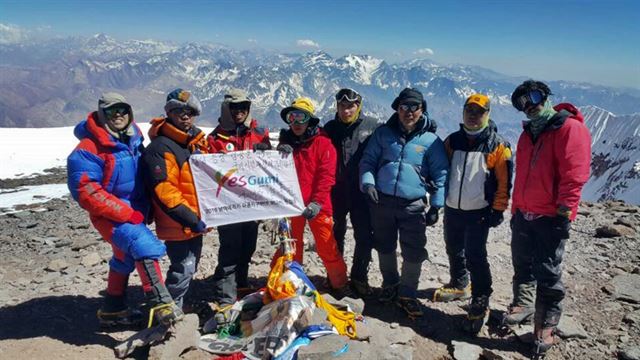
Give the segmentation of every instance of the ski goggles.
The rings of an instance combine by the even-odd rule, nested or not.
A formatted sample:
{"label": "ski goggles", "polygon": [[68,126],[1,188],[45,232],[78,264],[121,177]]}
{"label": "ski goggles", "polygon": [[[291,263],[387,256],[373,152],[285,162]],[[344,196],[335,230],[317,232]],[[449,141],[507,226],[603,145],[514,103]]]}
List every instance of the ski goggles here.
{"label": "ski goggles", "polygon": [[336,95],[335,97],[337,102],[341,102],[345,101],[350,102],[360,102],[362,97],[361,96],[361,95],[354,90],[353,89],[345,88],[346,89],[341,89]]}
{"label": "ski goggles", "polygon": [[419,104],[401,104],[400,106],[399,104],[399,109],[406,112],[408,111],[410,112],[414,112],[421,108],[421,105]]}
{"label": "ski goggles", "polygon": [[285,118],[287,123],[290,124],[304,124],[308,122],[311,118],[311,116],[303,111],[299,110],[293,110],[289,112],[288,112]]}
{"label": "ski goggles", "polygon": [[544,94],[539,90],[532,90],[516,98],[513,103],[514,107],[519,111],[524,111],[530,107],[540,105],[544,100]]}
{"label": "ski goggles", "polygon": [[107,118],[112,118],[116,116],[116,114],[119,114],[123,116],[129,114],[129,107],[127,106],[121,105],[119,106],[114,106],[104,109],[104,112]]}

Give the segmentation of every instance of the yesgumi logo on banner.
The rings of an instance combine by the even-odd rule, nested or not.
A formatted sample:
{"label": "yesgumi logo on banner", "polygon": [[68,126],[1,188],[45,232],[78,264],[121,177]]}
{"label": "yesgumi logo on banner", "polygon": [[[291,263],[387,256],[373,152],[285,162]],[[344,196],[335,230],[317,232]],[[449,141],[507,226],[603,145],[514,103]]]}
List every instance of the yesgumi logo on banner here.
{"label": "yesgumi logo on banner", "polygon": [[215,226],[248,221],[301,215],[304,206],[292,156],[284,155],[277,151],[241,151],[222,154],[195,154],[190,157],[190,165],[196,189],[201,217],[208,226]]}
{"label": "yesgumi logo on banner", "polygon": [[218,197],[222,189],[224,184],[232,177],[230,176],[238,170],[235,167],[227,171],[223,176],[222,173],[217,171],[215,174],[215,180],[218,185],[218,188],[216,193],[216,197]]}

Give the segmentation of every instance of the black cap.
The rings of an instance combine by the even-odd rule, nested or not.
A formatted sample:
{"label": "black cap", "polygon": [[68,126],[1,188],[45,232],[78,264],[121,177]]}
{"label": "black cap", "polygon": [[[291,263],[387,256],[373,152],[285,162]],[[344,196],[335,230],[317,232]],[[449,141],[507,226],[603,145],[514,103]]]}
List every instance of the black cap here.
{"label": "black cap", "polygon": [[393,110],[397,110],[399,105],[404,104],[422,104],[422,110],[425,111],[427,110],[427,104],[422,94],[419,90],[411,88],[406,88],[400,92],[400,93],[393,102],[391,106]]}

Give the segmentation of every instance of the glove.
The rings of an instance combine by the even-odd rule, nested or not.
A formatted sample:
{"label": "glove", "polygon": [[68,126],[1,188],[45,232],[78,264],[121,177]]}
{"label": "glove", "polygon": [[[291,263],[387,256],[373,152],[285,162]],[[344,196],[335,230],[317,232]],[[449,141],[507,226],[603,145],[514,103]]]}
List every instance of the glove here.
{"label": "glove", "polygon": [[276,149],[277,150],[284,154],[290,154],[293,152],[293,148],[290,145],[286,144],[279,144]]}
{"label": "glove", "polygon": [[261,151],[270,150],[270,145],[265,143],[257,143],[253,145],[253,151]]}
{"label": "glove", "polygon": [[189,227],[192,232],[197,233],[205,233],[207,229],[207,225],[201,220],[194,226]]}
{"label": "glove", "polygon": [[426,226],[432,226],[438,222],[439,218],[439,209],[435,207],[431,206],[427,212],[425,213],[426,219]]}
{"label": "glove", "polygon": [[554,239],[558,240],[567,239],[569,238],[569,233],[571,226],[571,222],[569,218],[561,215],[556,216],[551,218],[551,232],[554,237]]}
{"label": "glove", "polygon": [[368,184],[364,186],[364,191],[368,196],[371,201],[377,204],[379,200],[378,194],[376,189],[374,185],[370,184]]}
{"label": "glove", "polygon": [[491,208],[488,213],[484,218],[484,222],[487,226],[491,228],[499,226],[503,221],[504,219],[503,215],[503,211],[496,210],[492,208]]}
{"label": "glove", "polygon": [[317,216],[321,209],[321,205],[315,202],[310,202],[307,206],[302,212],[302,216],[309,220],[315,218],[313,217]]}
{"label": "glove", "polygon": [[134,224],[140,224],[145,220],[144,215],[140,212],[136,210],[133,211],[133,212],[127,220],[127,222]]}

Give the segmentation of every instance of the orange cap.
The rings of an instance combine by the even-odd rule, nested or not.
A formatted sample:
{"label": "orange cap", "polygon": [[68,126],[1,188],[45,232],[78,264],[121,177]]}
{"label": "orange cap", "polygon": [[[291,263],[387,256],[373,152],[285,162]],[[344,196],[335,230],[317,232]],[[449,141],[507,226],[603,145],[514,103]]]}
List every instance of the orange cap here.
{"label": "orange cap", "polygon": [[488,110],[490,109],[490,101],[488,96],[483,94],[476,93],[469,96],[465,102],[465,106],[472,103],[476,104],[485,109]]}

